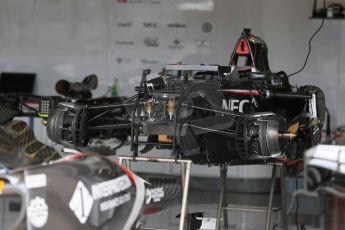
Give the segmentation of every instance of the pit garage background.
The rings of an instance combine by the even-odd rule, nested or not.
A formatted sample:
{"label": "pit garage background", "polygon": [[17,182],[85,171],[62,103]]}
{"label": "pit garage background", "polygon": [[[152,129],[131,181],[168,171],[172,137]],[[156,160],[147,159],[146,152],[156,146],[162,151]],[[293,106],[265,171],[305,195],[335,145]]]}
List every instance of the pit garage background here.
{"label": "pit garage background", "polygon": [[[308,49],[308,41],[322,20],[310,19],[314,0],[85,0],[0,0],[0,71],[5,72],[31,72],[37,74],[34,93],[42,95],[55,95],[54,84],[61,78],[72,81],[79,81],[85,76],[93,73],[99,75],[99,86],[93,96],[109,95],[115,81],[120,95],[129,96],[134,94],[134,87],[138,84],[141,71],[145,68],[156,67],[161,64],[181,62],[187,64],[228,64],[232,50],[243,28],[252,28],[254,34],[264,39],[269,49],[269,60],[272,71],[285,70],[288,74],[297,71],[304,63]],[[308,84],[317,85],[325,91],[326,103],[331,115],[333,128],[345,124],[345,107],[341,106],[345,97],[345,20],[326,20],[323,28],[313,41],[311,54],[305,70],[292,78],[292,82],[299,85]],[[229,174],[233,181],[230,184],[231,190],[261,192],[268,189],[271,168],[266,166],[240,166],[230,167]],[[192,166],[192,188],[203,189],[198,182],[203,181],[214,182],[219,173],[219,167]],[[145,165],[137,165],[136,170],[169,174],[179,174],[179,166]],[[240,222],[244,230],[250,226],[255,227],[260,217],[252,219],[246,213],[236,213],[232,217]],[[35,134],[45,143],[49,140],[39,118],[34,123]],[[316,202],[302,204],[314,215],[320,208]],[[158,223],[168,219],[174,219],[175,212],[171,212],[164,218],[153,220]],[[206,189],[214,191],[213,198],[217,198],[218,187],[214,184]],[[119,154],[131,154],[127,146],[118,151]],[[253,198],[245,195],[240,198],[246,201]],[[163,151],[155,154],[168,155],[170,151]],[[208,192],[204,197],[214,202]],[[0,206],[5,205],[10,201],[0,201]],[[331,2],[327,0],[327,4],[336,2],[344,4],[341,0]],[[296,188],[287,186],[290,191]],[[9,214],[6,218],[15,218]],[[263,199],[257,195],[256,200]],[[2,213],[0,219],[6,216]]]}
{"label": "pit garage background", "polygon": [[[308,40],[322,20],[311,19],[313,0],[188,0],[13,0],[1,0],[0,5],[0,71],[30,72],[38,73],[34,92],[41,95],[52,95],[55,82],[62,78],[72,81],[80,81],[84,76],[94,73],[100,77],[99,86],[94,95],[99,96],[109,94],[109,89],[117,79],[119,95],[129,96],[134,94],[134,86],[138,84],[140,71],[144,68],[163,63],[175,63],[179,61],[188,64],[216,64],[227,65],[231,52],[243,28],[248,27],[253,29],[253,34],[262,37],[268,45],[270,66],[273,71],[285,70],[288,74],[297,71],[303,64],[308,48]],[[325,25],[312,44],[311,56],[305,70],[291,79],[296,84],[315,84],[322,88],[326,95],[326,103],[332,116],[332,126],[336,127],[345,123],[345,107],[339,106],[345,95],[345,20],[326,20]],[[269,177],[270,169],[266,167],[251,167],[233,167],[230,171],[230,176],[242,178],[246,177],[263,178]],[[194,167],[192,173],[202,176],[218,176],[218,168]],[[47,141],[44,128],[35,120],[35,132],[39,139]],[[173,167],[154,167],[155,171],[169,173],[175,170]],[[125,148],[121,153],[130,151]]]}

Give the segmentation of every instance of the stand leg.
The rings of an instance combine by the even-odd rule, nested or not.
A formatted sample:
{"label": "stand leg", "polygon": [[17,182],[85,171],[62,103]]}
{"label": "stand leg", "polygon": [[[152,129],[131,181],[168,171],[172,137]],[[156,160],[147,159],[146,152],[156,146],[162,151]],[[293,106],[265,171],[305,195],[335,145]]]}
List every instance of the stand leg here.
{"label": "stand leg", "polygon": [[[223,174],[224,181],[224,185],[223,202],[223,207],[227,207],[228,206],[227,199],[226,187],[227,173],[227,166],[225,166],[223,171],[224,175]],[[224,229],[228,229],[229,226],[228,221],[228,213],[227,209],[223,209],[223,211]]]}
{"label": "stand leg", "polygon": [[119,161],[119,164],[130,170],[130,161],[126,159],[121,159],[121,161]]}
{"label": "stand leg", "polygon": [[285,187],[284,181],[285,169],[285,165],[282,165],[278,168],[280,168],[280,175],[281,193],[281,212],[283,225],[283,229],[285,230],[289,229],[287,227],[287,221],[286,208],[286,204]]}
{"label": "stand leg", "polygon": [[[220,195],[219,199],[217,215],[216,226],[216,230],[219,230],[220,226],[220,222],[223,209],[224,202],[226,194],[226,184],[227,164],[223,164],[225,165],[221,165],[220,170]],[[224,216],[226,215],[226,217],[224,220],[224,225],[228,225],[227,220],[227,212],[225,209]]]}
{"label": "stand leg", "polygon": [[270,230],[270,226],[271,220],[272,209],[274,193],[275,184],[276,174],[276,167],[277,167],[274,163],[272,171],[271,185],[269,197],[269,201],[266,214],[266,225],[265,230]]}
{"label": "stand leg", "polygon": [[177,163],[181,164],[181,171],[183,191],[182,198],[181,211],[181,215],[179,225],[179,230],[184,230],[186,227],[185,223],[186,223],[187,212],[188,206],[188,197],[190,178],[192,160],[178,160],[170,158],[145,157],[139,157],[137,158],[125,156],[119,156],[118,158],[119,164],[125,166],[123,167],[127,167],[124,165],[127,164],[129,168],[130,166],[130,161],[152,162],[157,163]]}
{"label": "stand leg", "polygon": [[181,209],[181,213],[179,226],[179,230],[184,230],[185,228],[185,223],[187,212],[187,205],[189,186],[190,172],[191,164],[189,161],[188,163],[182,164],[182,175],[183,189],[183,193]]}
{"label": "stand leg", "polygon": [[186,175],[186,165],[185,164],[181,164],[181,175],[182,189],[184,188]]}
{"label": "stand leg", "polygon": [[119,165],[120,165],[126,168],[130,169],[130,161],[128,159],[124,159],[121,157],[119,157],[118,160]]}

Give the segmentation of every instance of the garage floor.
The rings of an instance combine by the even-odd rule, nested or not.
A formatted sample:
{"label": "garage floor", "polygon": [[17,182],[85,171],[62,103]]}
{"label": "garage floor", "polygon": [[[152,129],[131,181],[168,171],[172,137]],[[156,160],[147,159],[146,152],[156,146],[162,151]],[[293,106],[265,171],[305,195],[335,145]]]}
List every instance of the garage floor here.
{"label": "garage floor", "polygon": [[[215,222],[217,207],[219,196],[219,192],[201,192],[194,189],[189,192],[189,213],[204,212],[204,218],[211,218],[211,222]],[[312,230],[329,229],[321,227],[324,225],[324,216],[321,210],[325,210],[317,203],[323,202],[322,199],[314,199],[302,197],[299,200],[300,207],[299,212],[299,219],[303,222],[307,224],[307,229]],[[146,219],[143,225],[145,229],[164,229],[171,230],[178,229],[179,219],[175,217],[180,213],[180,201],[177,200],[167,206],[170,207]],[[265,213],[237,211],[228,211],[230,230],[260,230],[265,228]],[[259,207],[263,207],[267,206],[268,200],[268,194],[231,193],[227,193],[227,199],[231,205],[242,205]],[[20,199],[12,197],[5,200],[0,199],[0,220],[4,219],[7,221],[1,221],[0,229],[3,230],[8,229],[7,223],[8,224],[17,218],[17,211],[10,202],[20,202]],[[280,212],[273,212],[271,225],[271,229],[279,230],[280,216]],[[295,213],[294,204],[288,217],[289,223],[289,229],[296,229],[294,215]],[[273,207],[277,207],[279,203],[279,191],[275,196]],[[288,196],[287,201],[287,208],[290,204],[290,200]],[[9,210],[5,211],[5,207],[9,207]],[[215,229],[213,228],[205,228],[202,230],[209,229]],[[212,189],[217,190],[217,188]]]}
{"label": "garage floor", "polygon": [[[228,211],[230,230],[257,230],[265,228],[265,213],[234,211]],[[189,197],[189,213],[198,212],[204,212],[206,218],[216,218],[217,208],[218,193],[214,192],[203,192],[191,191]],[[177,203],[168,209],[154,215],[146,220],[145,229],[178,229],[179,219],[175,217],[180,213],[180,207]],[[228,193],[228,199],[230,204],[262,207],[267,206],[268,199],[268,195],[258,194],[250,194]],[[307,214],[300,210],[300,218],[306,220],[308,224],[307,229],[309,230],[324,229],[320,227],[321,222],[319,216]],[[278,224],[280,221],[280,211],[274,212],[272,216],[271,229],[281,229]],[[289,218],[289,229],[296,229],[294,218],[294,211],[292,208]],[[279,203],[279,196],[275,196],[274,205]],[[317,222],[315,224],[315,219],[319,220]],[[289,206],[290,203],[286,204]],[[314,218],[310,217],[314,216]]]}

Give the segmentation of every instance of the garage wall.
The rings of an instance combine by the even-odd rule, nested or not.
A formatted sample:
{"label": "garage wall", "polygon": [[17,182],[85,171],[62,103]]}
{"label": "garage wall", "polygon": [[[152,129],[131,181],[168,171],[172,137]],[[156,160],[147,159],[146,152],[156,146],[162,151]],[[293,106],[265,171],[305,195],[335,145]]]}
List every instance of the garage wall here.
{"label": "garage wall", "polygon": [[[15,0],[0,0],[0,71],[30,71],[39,73],[35,92],[42,94],[52,94],[52,88],[56,80],[63,78],[78,80],[90,73],[97,73],[101,79],[101,85],[95,95],[104,95],[115,77],[120,78],[121,94],[131,95],[133,91],[132,83],[138,79],[134,77],[145,66],[158,63],[182,61],[186,63],[211,63],[226,64],[232,49],[243,27],[252,27],[254,33],[264,39],[269,47],[269,57],[272,70],[284,70],[289,73],[298,69],[303,63],[307,50],[307,43],[310,36],[320,23],[320,20],[309,20],[313,0],[300,1],[296,0],[193,0],[189,1],[177,0]],[[344,56],[345,42],[344,20],[327,20],[323,29],[314,42],[310,59],[305,71],[292,79],[299,84],[317,84],[325,90],[329,107],[336,121],[335,125],[345,124],[345,118],[341,115],[345,107],[341,106],[341,100],[345,95],[343,88],[345,81]],[[204,24],[213,26],[206,33],[202,28]],[[159,44],[148,46],[149,42]]]}
{"label": "garage wall", "polygon": [[[176,0],[0,0],[0,71],[16,71],[37,72],[38,78],[35,90],[37,94],[52,95],[54,83],[61,78],[77,81],[88,74],[95,73],[100,76],[100,85],[95,96],[105,95],[114,78],[119,78],[120,94],[131,95],[142,68],[153,65],[157,66],[161,63],[170,63],[180,61],[187,63],[208,63],[227,64],[231,52],[243,27],[253,27],[253,33],[263,38],[269,47],[269,58],[272,71],[284,70],[289,73],[299,69],[304,62],[309,38],[322,21],[310,19],[313,1],[309,0],[192,0],[188,1]],[[292,79],[295,84],[315,84],[324,89],[327,97],[327,104],[332,114],[334,126],[345,124],[344,88],[345,82],[345,20],[327,20],[323,29],[313,43],[313,49],[306,69]],[[235,173],[240,175],[258,176],[257,171],[240,169]],[[262,170],[262,176],[270,172],[266,170]]]}

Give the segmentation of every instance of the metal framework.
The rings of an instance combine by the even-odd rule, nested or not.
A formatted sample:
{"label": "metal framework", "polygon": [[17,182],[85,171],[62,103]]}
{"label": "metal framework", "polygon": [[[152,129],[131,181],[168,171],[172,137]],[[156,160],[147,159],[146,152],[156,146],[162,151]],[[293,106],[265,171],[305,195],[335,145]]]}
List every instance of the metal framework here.
{"label": "metal framework", "polygon": [[[228,166],[226,163],[220,166],[220,196],[218,206],[216,224],[216,230],[220,230],[221,217],[223,213],[224,229],[229,229],[227,210],[246,211],[255,212],[266,213],[266,219],[265,230],[270,230],[271,222],[271,215],[273,211],[281,210],[281,214],[283,226],[283,230],[287,230],[286,202],[285,197],[285,188],[284,181],[285,167],[284,163],[277,162],[273,163],[262,164],[264,165],[273,165],[270,190],[268,205],[267,207],[247,207],[235,205],[228,206],[226,198],[226,181]],[[273,203],[275,183],[277,174],[277,167],[279,167],[280,180],[281,192],[281,208],[273,208]]]}
{"label": "metal framework", "polygon": [[190,160],[185,160],[170,158],[145,157],[118,156],[120,157],[118,157],[119,164],[124,166],[128,168],[130,168],[130,161],[139,162],[165,163],[181,164],[182,168],[181,169],[181,173],[183,190],[181,208],[181,215],[179,225],[179,230],[183,230],[186,229],[186,221],[188,205],[188,194],[189,190],[190,174],[192,161]]}

